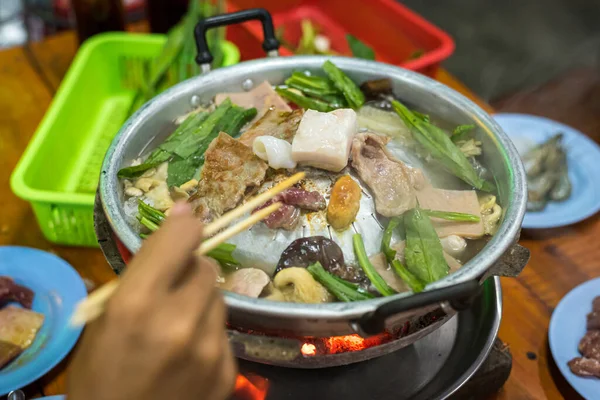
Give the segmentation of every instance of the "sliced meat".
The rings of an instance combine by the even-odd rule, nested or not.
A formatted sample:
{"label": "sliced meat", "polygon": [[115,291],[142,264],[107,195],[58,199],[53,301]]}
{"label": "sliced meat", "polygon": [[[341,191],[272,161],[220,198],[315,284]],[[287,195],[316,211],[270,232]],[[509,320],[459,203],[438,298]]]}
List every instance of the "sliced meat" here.
{"label": "sliced meat", "polygon": [[280,111],[273,109],[269,109],[265,114],[248,128],[239,138],[240,142],[248,146],[252,147],[255,138],[262,136],[270,136],[287,141],[291,144],[297,130],[305,110],[300,109],[292,111]]}
{"label": "sliced meat", "polygon": [[23,350],[18,346],[14,344],[4,341],[0,341],[0,370],[6,365],[18,356]]}
{"label": "sliced meat", "polygon": [[596,296],[598,297],[595,297],[592,303],[592,310],[595,311],[600,311],[600,296]]}
{"label": "sliced meat", "polygon": [[[434,188],[428,184],[417,191],[417,198],[421,208],[439,211],[457,212],[471,214],[481,216],[480,211],[480,207],[476,192],[472,190],[447,190]],[[444,237],[454,235],[469,238],[480,238],[485,234],[484,229],[483,220],[476,222],[460,222],[444,220],[436,218],[431,218],[433,224],[439,237]]]}
{"label": "sliced meat", "polygon": [[16,284],[11,278],[7,277],[0,277],[0,305],[9,302],[17,302],[26,308],[30,309],[32,305],[34,294],[29,288]]}
{"label": "sliced meat", "polygon": [[375,198],[375,207],[377,212],[386,217],[397,216],[416,206],[416,187],[422,186],[422,175],[420,171],[407,166],[389,153],[385,146],[390,138],[371,133],[362,133],[355,136],[352,145],[352,167],[357,171],[359,176],[370,188]]}
{"label": "sliced meat", "polygon": [[384,254],[382,253],[378,253],[369,259],[375,269],[390,287],[400,293],[410,291],[410,288],[406,284],[395,272],[389,265]]}
{"label": "sliced meat", "polygon": [[358,129],[356,112],[351,109],[339,109],[326,113],[310,110],[306,111],[298,127],[296,135],[292,143],[292,158],[299,164],[337,172],[341,171],[347,164],[353,138]]}
{"label": "sliced meat", "polygon": [[215,96],[215,103],[218,105],[226,99],[229,98],[233,104],[246,108],[256,108],[258,112],[257,116],[260,118],[266,111],[271,109],[279,111],[292,111],[292,110],[285,100],[282,99],[275,91],[272,87],[269,82],[265,81],[248,92],[228,93],[220,93]]}
{"label": "sliced meat", "polygon": [[600,311],[593,311],[587,315],[587,329],[590,330],[600,330]]}
{"label": "sliced meat", "polygon": [[293,187],[286,190],[279,195],[277,197],[286,204],[297,206],[305,210],[316,211],[326,209],[326,202],[323,196],[317,191],[308,191],[298,188]]}
{"label": "sliced meat", "polygon": [[587,332],[581,340],[578,347],[580,352],[584,357],[594,359],[600,361],[600,331],[596,330],[592,330]]}
{"label": "sliced meat", "polygon": [[[262,221],[271,229],[278,229],[280,228],[288,230],[293,230],[298,224],[300,217],[300,209],[294,206],[286,204],[282,204],[282,206],[276,211],[272,213]],[[253,211],[255,212],[268,206],[277,201],[275,200],[270,200]]]}
{"label": "sliced meat", "polygon": [[219,285],[221,289],[227,290],[232,292],[251,297],[256,298],[260,295],[264,288],[269,284],[270,280],[269,276],[262,270],[254,268],[243,268],[234,272],[225,278],[225,281]]}
{"label": "sliced meat", "polygon": [[28,348],[33,342],[37,333],[41,327],[44,321],[44,315],[30,310],[13,306],[8,306],[0,310],[0,342],[7,342],[20,347],[23,350]]}
{"label": "sliced meat", "polygon": [[586,377],[596,377],[600,378],[600,361],[593,359],[578,357],[568,362],[569,367],[573,373],[579,376]]}
{"label": "sliced meat", "polygon": [[258,187],[264,180],[268,167],[266,163],[252,153],[252,149],[229,136],[225,133],[221,132],[210,144],[205,154],[205,162],[202,172],[201,180],[198,185],[198,191],[187,200],[192,203],[197,215],[206,221],[209,221],[238,205],[245,193]]}
{"label": "sliced meat", "polygon": [[288,230],[294,229],[299,221],[300,217],[300,209],[312,211],[323,210],[326,206],[325,200],[319,192],[315,191],[310,192],[299,188],[289,188],[253,211],[255,212],[268,206],[276,202],[282,202],[283,204],[279,209],[268,216],[263,222],[271,229],[275,229],[282,228]]}

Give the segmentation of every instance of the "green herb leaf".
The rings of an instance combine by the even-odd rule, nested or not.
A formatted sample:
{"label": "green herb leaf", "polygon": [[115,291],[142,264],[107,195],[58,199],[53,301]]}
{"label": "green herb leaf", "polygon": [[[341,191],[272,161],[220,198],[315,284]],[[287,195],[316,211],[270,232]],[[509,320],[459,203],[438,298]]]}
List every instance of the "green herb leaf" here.
{"label": "green herb leaf", "polygon": [[456,212],[439,211],[424,209],[420,210],[430,217],[438,218],[451,221],[464,222],[478,222],[482,219],[479,216],[472,214]]}
{"label": "green herb leaf", "polygon": [[430,152],[432,157],[436,160],[448,171],[472,186],[481,190],[485,190],[485,180],[480,178],[475,170],[469,161],[443,130],[432,124],[423,120],[417,116],[397,100],[393,100],[392,105],[394,109],[410,130],[413,136],[426,150]]}
{"label": "green herb leaf", "polygon": [[365,59],[370,60],[375,60],[375,53],[373,49],[360,40],[354,36],[350,34],[346,34],[346,39],[349,46],[351,50],[353,57]]}
{"label": "green herb leaf", "polygon": [[387,227],[384,231],[382,241],[381,250],[384,254],[388,262],[390,262],[395,259],[397,251],[391,248],[391,241],[393,234],[394,230],[402,223],[402,219],[399,217],[394,217],[389,220]]}
{"label": "green herb leaf", "polygon": [[361,235],[359,234],[353,234],[353,246],[359,265],[363,270],[368,278],[378,291],[380,293],[384,296],[389,296],[396,293],[385,281],[372,265],[366,253]]}
{"label": "green herb leaf", "polygon": [[403,220],[406,231],[406,245],[404,254],[408,271],[421,281],[427,284],[434,282],[448,275],[449,267],[444,257],[443,250],[440,240],[428,216],[418,208],[405,212]]}

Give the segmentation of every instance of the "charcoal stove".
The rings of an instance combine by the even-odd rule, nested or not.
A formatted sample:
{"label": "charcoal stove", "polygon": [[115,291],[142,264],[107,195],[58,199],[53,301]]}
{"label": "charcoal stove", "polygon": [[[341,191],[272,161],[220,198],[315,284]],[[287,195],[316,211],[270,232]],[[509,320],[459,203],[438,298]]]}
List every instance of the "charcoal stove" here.
{"label": "charcoal stove", "polygon": [[[239,374],[233,399],[248,400],[307,399],[407,399],[479,398],[499,389],[507,379],[511,369],[511,358],[508,349],[496,339],[500,323],[502,302],[499,277],[487,279],[481,293],[470,308],[451,317],[438,310],[409,321],[400,329],[365,339],[355,335],[325,338],[280,336],[229,326],[227,332],[239,364]],[[99,244],[108,262],[117,274],[124,270],[123,248],[115,238],[97,197],[94,212],[94,222]],[[479,369],[484,371],[480,374],[475,374]]]}

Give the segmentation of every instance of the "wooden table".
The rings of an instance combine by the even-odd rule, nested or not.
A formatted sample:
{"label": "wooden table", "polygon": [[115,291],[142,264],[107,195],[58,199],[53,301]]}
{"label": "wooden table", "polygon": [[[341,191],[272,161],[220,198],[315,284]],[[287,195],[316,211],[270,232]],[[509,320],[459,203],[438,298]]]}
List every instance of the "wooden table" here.
{"label": "wooden table", "polygon": [[[529,248],[532,254],[531,262],[518,279],[503,279],[504,309],[500,337],[511,346],[513,357],[513,369],[510,379],[495,399],[577,399],[578,397],[562,377],[551,359],[547,341],[547,328],[552,311],[559,301],[571,288],[600,274],[600,217],[596,216],[570,227],[552,230],[523,231],[521,244]],[[0,245],[18,245],[34,247],[54,252],[74,266],[84,279],[97,285],[112,279],[113,275],[100,250],[57,246],[46,241],[39,230],[30,206],[14,196],[9,187],[9,176],[49,105],[76,51],[76,40],[74,34],[66,33],[23,48],[16,48],[0,52],[0,200],[3,209],[0,215]],[[595,71],[581,70],[533,91],[510,96],[495,103],[496,110],[525,112],[547,116],[578,128],[598,141],[600,136],[600,75]],[[65,393],[65,375],[69,364],[68,358],[46,376],[26,389],[28,395],[33,397]],[[437,79],[473,99],[489,111],[493,110],[444,70],[440,70]]]}

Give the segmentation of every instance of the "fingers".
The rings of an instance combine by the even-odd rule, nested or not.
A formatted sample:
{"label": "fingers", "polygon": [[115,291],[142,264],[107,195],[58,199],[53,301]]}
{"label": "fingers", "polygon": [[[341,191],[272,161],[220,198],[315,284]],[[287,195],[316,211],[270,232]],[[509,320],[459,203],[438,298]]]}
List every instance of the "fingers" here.
{"label": "fingers", "polygon": [[219,268],[212,259],[200,256],[195,258],[189,267],[184,279],[170,297],[172,299],[174,311],[181,315],[194,319],[195,329],[200,322],[204,314],[208,311],[208,307],[213,307],[216,298],[222,302],[219,289],[215,287],[216,277],[215,268]]}
{"label": "fingers", "polygon": [[131,281],[135,282],[136,290],[146,291],[151,290],[168,289],[176,277],[181,275],[184,269],[188,266],[194,250],[198,248],[202,240],[202,224],[194,217],[190,206],[186,203],[178,203],[173,206],[172,211],[159,230],[151,235],[145,242],[123,276],[122,287]]}

